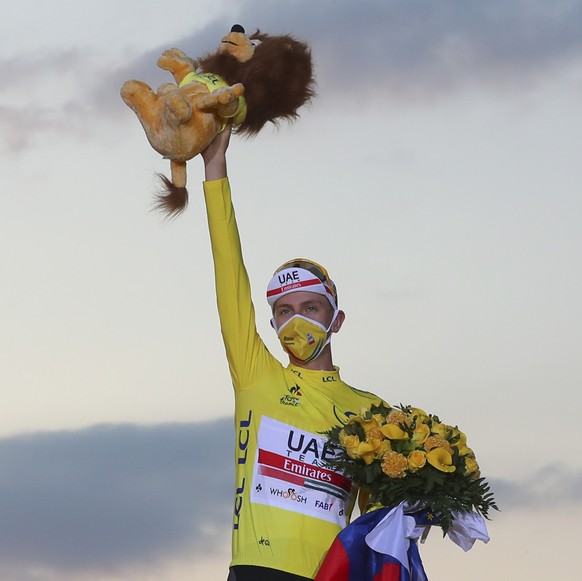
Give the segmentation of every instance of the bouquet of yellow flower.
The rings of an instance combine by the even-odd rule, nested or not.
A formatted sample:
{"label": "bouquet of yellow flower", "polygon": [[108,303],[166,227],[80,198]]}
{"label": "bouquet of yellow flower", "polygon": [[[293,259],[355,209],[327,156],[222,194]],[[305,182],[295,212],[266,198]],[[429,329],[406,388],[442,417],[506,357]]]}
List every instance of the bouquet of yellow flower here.
{"label": "bouquet of yellow flower", "polygon": [[370,494],[369,504],[391,508],[405,502],[410,506],[428,509],[434,518],[434,522],[447,532],[457,513],[477,512],[487,519],[490,509],[498,510],[488,484],[480,475],[479,467],[474,453],[467,445],[467,437],[458,428],[442,423],[438,417],[415,407],[399,405],[395,407],[379,404],[363,410],[359,415],[351,417],[347,424],[334,427],[325,434],[336,449],[336,455],[329,463],[330,467],[341,470],[357,484]]}

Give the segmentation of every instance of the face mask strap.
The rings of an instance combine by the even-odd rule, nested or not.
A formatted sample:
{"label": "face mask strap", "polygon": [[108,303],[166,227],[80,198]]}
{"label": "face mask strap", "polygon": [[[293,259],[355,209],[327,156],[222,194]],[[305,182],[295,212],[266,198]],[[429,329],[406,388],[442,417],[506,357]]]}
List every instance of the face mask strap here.
{"label": "face mask strap", "polygon": [[335,315],[330,325],[327,329],[319,322],[299,314],[295,314],[284,322],[278,329],[274,318],[271,319],[271,324],[278,336],[282,329],[294,319],[301,319],[309,322],[318,326],[322,329],[327,333],[329,333],[329,330],[335,319]]}
{"label": "face mask strap", "polygon": [[339,313],[339,309],[336,307],[331,321],[326,331],[326,332],[331,333],[331,328],[336,320]]}
{"label": "face mask strap", "polygon": [[278,328],[274,317],[270,319],[270,323],[278,336],[281,330],[281,329],[285,327],[289,322],[296,318],[300,318],[307,321],[316,324],[326,331],[325,332],[329,334],[328,341],[325,343],[328,344],[331,338],[331,333],[332,335],[331,329],[339,313],[339,309],[335,308],[333,316],[328,327],[326,328],[319,322],[299,314],[294,315],[288,319]]}
{"label": "face mask strap", "polygon": [[327,339],[322,349],[329,344],[330,344],[333,333],[334,332],[330,330],[337,317],[339,313],[339,309],[335,308],[334,314],[330,323],[326,331],[328,335]]}
{"label": "face mask strap", "polygon": [[[335,308],[334,314],[330,323],[326,330],[327,338],[325,343],[321,347],[319,351],[316,355],[311,357],[310,361],[317,359],[323,352],[326,346],[330,344],[333,333],[331,329],[339,313],[339,309]],[[316,322],[317,321],[309,320],[313,323],[318,324],[321,328],[326,329],[322,325]]]}

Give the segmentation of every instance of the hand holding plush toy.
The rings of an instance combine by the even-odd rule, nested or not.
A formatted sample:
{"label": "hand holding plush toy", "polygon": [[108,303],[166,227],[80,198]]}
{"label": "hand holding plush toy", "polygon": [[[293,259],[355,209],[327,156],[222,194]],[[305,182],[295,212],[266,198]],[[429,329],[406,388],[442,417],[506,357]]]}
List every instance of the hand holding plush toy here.
{"label": "hand holding plush toy", "polygon": [[223,39],[217,51],[195,61],[176,48],[165,51],[157,62],[159,67],[172,73],[175,83],[165,83],[155,92],[145,83],[136,80],[126,81],[121,90],[121,98],[137,114],[152,148],[170,161],[172,179],[161,176],[165,188],[158,198],[157,207],[170,216],[178,215],[186,206],[188,195],[186,187],[186,162],[204,150],[228,123],[232,123],[237,133],[249,136],[257,134],[267,122],[277,123],[281,119],[292,121],[298,117],[297,110],[314,96],[314,76],[309,46],[288,35],[271,36],[258,32],[248,37],[241,25],[235,25]]}

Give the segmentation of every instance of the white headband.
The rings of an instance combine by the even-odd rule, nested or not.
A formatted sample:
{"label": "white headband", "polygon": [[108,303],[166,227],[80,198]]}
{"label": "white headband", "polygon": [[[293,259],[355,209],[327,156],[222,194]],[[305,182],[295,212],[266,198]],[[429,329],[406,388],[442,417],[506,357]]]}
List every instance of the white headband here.
{"label": "white headband", "polygon": [[316,293],[325,296],[329,301],[335,311],[337,306],[333,290],[313,273],[308,270],[297,267],[291,267],[276,272],[269,283],[267,289],[267,301],[272,308],[278,299],[293,292],[304,291]]}

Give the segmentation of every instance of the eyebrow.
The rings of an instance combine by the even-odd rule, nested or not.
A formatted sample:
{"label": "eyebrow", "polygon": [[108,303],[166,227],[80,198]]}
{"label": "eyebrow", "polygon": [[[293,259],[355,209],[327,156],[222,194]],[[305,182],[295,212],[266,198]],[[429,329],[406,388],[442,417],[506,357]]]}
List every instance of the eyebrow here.
{"label": "eyebrow", "polygon": [[[325,304],[330,302],[326,298],[321,295],[318,295],[314,297],[304,301],[300,302],[298,306],[303,307],[312,304],[316,304],[320,305]],[[274,309],[279,309],[283,307],[292,307],[297,305],[286,302],[280,303]]]}

